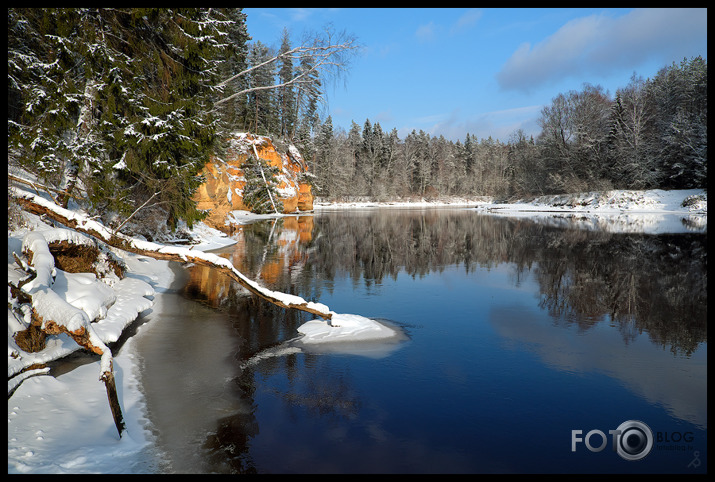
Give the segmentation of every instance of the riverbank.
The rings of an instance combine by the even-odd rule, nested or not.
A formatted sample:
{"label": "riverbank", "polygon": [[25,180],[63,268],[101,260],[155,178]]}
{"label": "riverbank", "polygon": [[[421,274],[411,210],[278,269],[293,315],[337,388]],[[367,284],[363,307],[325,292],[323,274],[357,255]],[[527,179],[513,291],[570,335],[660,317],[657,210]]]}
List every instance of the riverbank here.
{"label": "riverbank", "polygon": [[[126,426],[123,436],[119,439],[109,408],[103,383],[99,381],[100,359],[79,366],[73,370],[55,377],[47,367],[27,371],[23,382],[9,377],[8,398],[8,473],[148,473],[156,471],[157,463],[148,448],[152,445],[152,435],[139,382],[139,368],[130,337],[118,351],[111,344],[119,338],[117,334],[104,340],[113,349],[116,384]],[[127,292],[123,310],[126,314],[121,322],[121,331],[131,326],[136,317],[151,313],[157,301],[170,286],[173,276],[167,262],[128,253],[117,253],[128,268],[127,280],[131,280],[136,292]],[[8,308],[8,339],[9,373],[37,362],[47,363],[67,356],[82,349],[66,335],[56,335],[44,350],[31,354],[20,351],[12,336],[13,328],[18,322]],[[12,280],[21,276],[14,263],[12,252],[19,252],[23,237],[29,231],[45,232],[53,228],[36,216],[25,213],[25,226],[8,233],[8,279]]]}
{"label": "riverbank", "polygon": [[597,230],[610,232],[654,234],[696,232],[707,232],[707,191],[700,189],[690,190],[659,190],[637,191],[626,190],[546,196],[510,203],[496,203],[479,206],[474,209],[494,215],[513,217],[528,217],[538,222],[552,226],[575,228],[585,230]]}
{"label": "riverbank", "polygon": [[[125,435],[119,439],[107,403],[103,384],[97,380],[99,372],[99,359],[56,377],[46,369],[39,369],[17,386],[8,401],[8,473],[143,473],[158,471],[158,462],[149,450],[153,445],[151,426],[146,417],[146,407],[139,383],[139,369],[133,341],[130,337],[114,355],[118,391],[127,425]],[[680,191],[620,192],[619,196],[587,195],[559,197],[551,200],[533,200],[506,205],[471,200],[434,202],[424,201],[415,203],[317,204],[315,211],[335,209],[368,209],[378,207],[465,207],[496,215],[547,216],[554,220],[553,212],[561,216],[575,214],[583,215],[668,214],[703,217],[706,225],[707,202],[706,193],[700,190],[696,192]],[[133,320],[140,312],[145,316],[155,310],[160,310],[162,294],[169,290],[173,276],[167,262],[128,253],[117,253],[128,266],[128,279],[136,280],[136,291],[127,295],[133,301],[127,301],[124,306],[134,309]],[[8,233],[8,279],[17,280],[21,275],[15,268],[12,252],[19,252],[23,237],[27,232],[55,229],[36,216],[26,214],[26,226]],[[193,249],[207,250],[231,243],[231,239],[199,223],[191,233],[197,243]],[[17,322],[8,309],[8,345],[9,367],[14,366],[18,349],[13,340],[11,327]],[[265,218],[240,213],[240,219],[249,222]],[[60,342],[58,346],[76,350],[74,342],[68,339]],[[150,286],[153,293],[147,294],[146,286]],[[136,333],[141,334],[143,327],[139,326]],[[56,350],[55,355],[67,355]],[[147,299],[152,306],[144,306]]]}
{"label": "riverbank", "polygon": [[633,190],[614,190],[610,191],[538,196],[507,202],[499,201],[487,196],[480,196],[469,198],[460,197],[387,201],[382,202],[359,199],[341,202],[318,200],[314,202],[314,210],[355,209],[395,207],[457,207],[468,206],[488,212],[524,212],[537,213],[560,212],[591,212],[603,214],[636,213],[670,213],[707,214],[707,191],[703,189],[677,190],[664,190],[656,189],[643,191]]}
{"label": "riverbank", "polygon": [[[87,354],[80,355],[81,363],[74,369],[55,375],[47,364],[84,350],[66,334],[48,336],[41,349],[28,352],[19,347],[13,334],[28,327],[30,315],[8,289],[8,473],[139,473],[156,472],[157,460],[149,449],[154,442],[139,381],[140,375],[132,337],[125,335],[127,331],[141,333],[143,320],[155,310],[161,310],[163,293],[168,291],[174,277],[167,261],[111,249],[102,251],[89,268],[99,274],[84,272],[70,273],[58,268],[53,269],[52,290],[68,303],[87,312],[96,336],[112,350],[117,391],[126,427],[120,438],[114,425],[103,383],[99,380],[100,357]],[[8,229],[8,281],[17,287],[27,272],[16,264],[15,253],[21,254],[25,235],[38,232],[47,241],[71,241],[71,245],[89,248],[94,245],[90,238],[70,229],[52,226],[50,221],[26,212],[20,212],[22,220]],[[235,243],[229,236],[200,224],[194,231],[197,250],[213,249]],[[126,266],[125,275],[121,280],[107,263],[113,256]]]}

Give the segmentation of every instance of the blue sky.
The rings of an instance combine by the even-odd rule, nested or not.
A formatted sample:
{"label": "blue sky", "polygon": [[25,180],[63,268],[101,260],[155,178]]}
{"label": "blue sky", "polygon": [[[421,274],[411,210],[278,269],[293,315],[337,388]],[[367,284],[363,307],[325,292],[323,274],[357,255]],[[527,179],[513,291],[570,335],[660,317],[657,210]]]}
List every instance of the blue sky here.
{"label": "blue sky", "polygon": [[457,9],[245,8],[248,32],[254,39],[277,48],[284,26],[288,29],[292,43],[296,46],[305,31],[319,31],[329,24],[336,30],[354,35],[362,47],[343,80],[326,86],[327,102],[325,114],[331,114],[334,126],[349,130],[352,120],[362,127],[366,118],[388,131],[395,127],[402,139],[413,130],[423,130],[433,136],[463,141],[468,132],[482,139],[490,136],[506,141],[517,128],[535,137],[540,131],[536,123],[542,108],[560,93],[582,89],[584,82],[603,86],[613,96],[618,88],[625,87],[634,72],[644,78],[653,77],[660,68],[696,55],[707,57],[707,9]]}

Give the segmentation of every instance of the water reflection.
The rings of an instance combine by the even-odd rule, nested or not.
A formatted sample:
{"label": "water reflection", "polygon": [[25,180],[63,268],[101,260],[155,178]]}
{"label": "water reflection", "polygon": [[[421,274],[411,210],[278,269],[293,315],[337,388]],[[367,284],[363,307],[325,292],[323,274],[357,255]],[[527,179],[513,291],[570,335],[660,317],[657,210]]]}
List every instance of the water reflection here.
{"label": "water reflection", "polygon": [[[273,288],[319,301],[324,290],[330,292],[335,277],[345,275],[370,287],[403,271],[415,278],[442,271],[448,266],[459,265],[468,273],[478,267],[492,267],[502,263],[515,263],[515,285],[527,273],[533,273],[539,281],[540,306],[548,311],[557,323],[574,324],[584,331],[601,322],[616,324],[626,344],[645,331],[653,342],[678,354],[688,356],[699,344],[707,341],[707,235],[686,233],[657,235],[615,233],[556,228],[523,219],[502,219],[456,210],[449,215],[434,210],[421,212],[400,211],[399,215],[385,211],[353,213],[347,221],[341,213],[286,218],[245,226],[236,233],[237,244],[224,251],[239,270]],[[235,295],[244,291],[229,279],[203,267],[194,267],[185,290],[192,298],[203,299],[213,306],[238,311],[232,304],[250,302]]]}
{"label": "water reflection", "polygon": [[[284,218],[242,226],[234,235],[238,243],[222,252],[240,271],[274,289],[320,302],[343,289],[343,281],[348,279],[357,295],[389,303],[404,276],[417,281],[458,268],[466,277],[483,270],[498,272],[508,263],[508,280],[515,290],[534,283],[537,297],[528,316],[496,305],[487,305],[489,325],[502,339],[524,344],[547,365],[567,373],[595,371],[608,374],[654,405],[662,405],[677,418],[707,428],[707,409],[701,401],[706,389],[707,364],[689,359],[707,340],[707,235],[690,233],[657,235],[615,233],[551,226],[529,220],[491,217],[464,210],[377,210]],[[277,470],[309,471],[309,456],[304,452],[294,455],[288,441],[297,436],[262,420],[255,400],[262,399],[260,411],[308,430],[305,415],[341,420],[340,429],[357,431],[354,420],[367,410],[357,377],[342,369],[322,353],[309,352],[293,341],[297,328],[311,317],[306,313],[278,308],[252,296],[233,281],[198,265],[191,269],[183,294],[229,314],[238,342],[233,389],[245,408],[219,420],[204,443],[212,469],[219,472],[248,472],[272,470],[257,460],[256,437],[282,456]],[[453,363],[451,373],[462,373],[463,384],[473,375],[459,361],[442,359]],[[382,439],[397,443],[394,436],[370,421],[370,434],[383,433]],[[311,442],[312,457],[330,437]],[[455,313],[463,299],[455,297],[445,301]],[[453,454],[467,472],[473,468],[460,454]],[[370,377],[373,384],[382,384],[379,375]],[[335,458],[335,472],[344,469]],[[434,292],[450,292],[442,286]],[[386,461],[386,470],[396,469]],[[663,349],[672,353],[664,359]],[[347,311],[328,303],[334,310]],[[451,350],[449,344],[437,350]],[[687,380],[678,376],[687,371]]]}
{"label": "water reflection", "polygon": [[707,429],[707,400],[703,396],[707,391],[707,357],[702,355],[693,360],[688,356],[663,357],[662,348],[641,338],[628,337],[628,343],[619,342],[613,330],[589,327],[587,337],[579,325],[557,324],[561,329],[554,329],[553,318],[545,319],[503,308],[490,311],[490,324],[500,336],[504,339],[538,355],[541,361],[552,368],[581,376],[593,372],[606,374],[611,378],[619,381],[632,392],[654,405],[663,406],[675,419],[687,421],[703,429]]}

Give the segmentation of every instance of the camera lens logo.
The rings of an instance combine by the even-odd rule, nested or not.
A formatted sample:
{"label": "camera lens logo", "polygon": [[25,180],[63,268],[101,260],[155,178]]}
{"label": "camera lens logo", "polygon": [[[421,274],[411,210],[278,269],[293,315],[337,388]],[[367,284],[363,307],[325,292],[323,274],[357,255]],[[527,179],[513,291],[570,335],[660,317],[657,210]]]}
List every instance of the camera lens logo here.
{"label": "camera lens logo", "polygon": [[650,453],[653,445],[653,435],[651,430],[645,423],[634,420],[629,420],[621,424],[615,432],[616,436],[614,441],[616,446],[617,453],[623,458],[631,461],[640,460]]}

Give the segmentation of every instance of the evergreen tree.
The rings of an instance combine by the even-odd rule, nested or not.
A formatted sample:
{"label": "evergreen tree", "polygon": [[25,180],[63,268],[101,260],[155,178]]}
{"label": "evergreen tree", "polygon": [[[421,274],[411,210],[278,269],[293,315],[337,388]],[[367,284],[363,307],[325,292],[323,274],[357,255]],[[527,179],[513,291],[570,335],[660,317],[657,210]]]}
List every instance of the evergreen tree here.
{"label": "evergreen tree", "polygon": [[351,126],[346,139],[346,146],[347,154],[344,161],[346,171],[353,173],[352,180],[352,189],[344,194],[348,195],[364,195],[366,191],[365,176],[363,175],[359,157],[359,153],[362,143],[362,137],[360,127],[356,122],[352,121]]}
{"label": "evergreen tree", "polygon": [[[286,139],[290,139],[294,134],[296,119],[295,93],[292,85],[283,85],[277,90],[278,110],[280,121],[280,137]],[[280,53],[285,55],[280,59],[279,80],[279,84],[287,84],[294,76],[292,57],[285,54],[291,49],[288,31],[284,28],[282,35],[281,42]]]}
{"label": "evergreen tree", "polygon": [[[112,127],[105,133],[107,146],[111,135],[116,143],[109,156],[110,162],[103,165],[99,175],[105,183],[119,170],[119,178],[129,186],[139,184],[136,197],[142,201],[156,192],[168,212],[168,223],[173,229],[180,218],[189,224],[203,217],[190,197],[203,180],[197,175],[208,160],[213,148],[217,123],[211,112],[212,87],[216,82],[219,62],[224,56],[223,26],[204,9],[181,8],[177,10],[161,9],[135,9],[115,19],[123,27],[118,30],[133,55],[124,72],[112,79],[112,71],[106,90],[108,108],[103,114],[100,125]],[[117,132],[123,132],[122,138],[118,138]],[[118,168],[115,161],[123,161]]]}
{"label": "evergreen tree", "polygon": [[[237,72],[244,71],[248,66],[248,43],[251,39],[247,31],[246,22],[246,15],[241,8],[219,8],[219,14],[223,15],[226,27],[227,43],[223,59],[219,67],[219,78],[225,79],[230,77]],[[238,129],[247,130],[248,115],[247,96],[235,96],[228,101],[217,106],[217,110],[221,120],[222,137],[226,137],[232,132]],[[246,76],[240,76],[220,87],[214,97],[215,100],[230,97],[235,93],[248,88],[248,80]]]}
{"label": "evergreen tree", "polygon": [[653,97],[655,111],[654,120],[655,139],[658,143],[654,153],[657,159],[658,171],[662,174],[661,185],[668,188],[688,188],[705,186],[707,178],[707,67],[706,60],[699,56],[691,59],[685,59],[678,65],[674,63],[670,66],[663,69],[648,83],[647,89]]}
{"label": "evergreen tree", "polygon": [[321,82],[318,76],[318,72],[313,70],[315,62],[312,57],[310,55],[302,57],[296,72],[296,76],[304,76],[305,80],[297,85],[296,90],[296,108],[300,132],[298,136],[304,142],[310,136],[314,126],[319,122],[318,105],[322,95],[321,86]]}
{"label": "evergreen tree", "polygon": [[362,144],[359,153],[359,165],[368,187],[368,195],[374,197],[378,191],[378,175],[379,157],[381,153],[382,130],[378,123],[372,124],[368,118],[363,125],[362,138]]}
{"label": "evergreen tree", "polygon": [[321,181],[315,184],[316,190],[316,194],[325,197],[330,197],[332,189],[331,188],[335,182],[335,173],[332,165],[334,160],[332,154],[334,139],[332,117],[329,115],[321,126],[316,136],[315,143],[315,154],[312,169],[313,174]]}
{"label": "evergreen tree", "polygon": [[84,61],[82,49],[86,42],[81,22],[88,28],[90,33],[94,31],[91,19],[87,20],[87,11],[51,8],[41,9],[8,9],[8,128],[9,160],[20,164],[38,176],[40,180],[54,187],[60,187],[67,172],[77,172],[75,155],[86,158],[96,154],[96,145],[85,134],[87,125],[79,126],[80,114],[86,103],[84,98],[85,78],[91,75],[91,66]]}
{"label": "evergreen tree", "polygon": [[279,173],[279,169],[270,165],[264,160],[251,156],[241,165],[246,182],[243,192],[243,203],[254,213],[264,214],[278,212],[282,212],[283,206],[279,198],[276,186],[278,182],[276,178]]}
{"label": "evergreen tree", "polygon": [[[9,88],[15,104],[24,104],[20,123],[9,123],[10,151],[30,169],[55,186],[71,188],[76,180],[82,185],[92,208],[107,216],[114,212],[127,215],[150,199],[163,209],[172,229],[180,218],[190,224],[203,217],[190,198],[201,181],[197,174],[207,161],[213,147],[216,125],[211,113],[211,95],[220,59],[225,58],[224,23],[211,10],[197,9],[19,9],[9,11],[9,37],[16,48],[9,49],[9,71],[18,73]],[[22,44],[32,51],[31,65],[20,65]]]}
{"label": "evergreen tree", "polygon": [[389,133],[384,135],[382,145],[382,164],[386,179],[390,179],[394,173],[394,164],[396,155],[399,148],[399,136],[396,128],[393,128]]}
{"label": "evergreen tree", "polygon": [[[278,123],[274,89],[260,89],[274,84],[275,68],[274,64],[270,63],[252,70],[248,77],[249,85],[255,89],[248,93],[249,130],[258,134],[269,135],[278,132]],[[264,63],[272,57],[269,47],[257,40],[251,47],[249,55],[249,62],[252,67],[256,67]]]}

